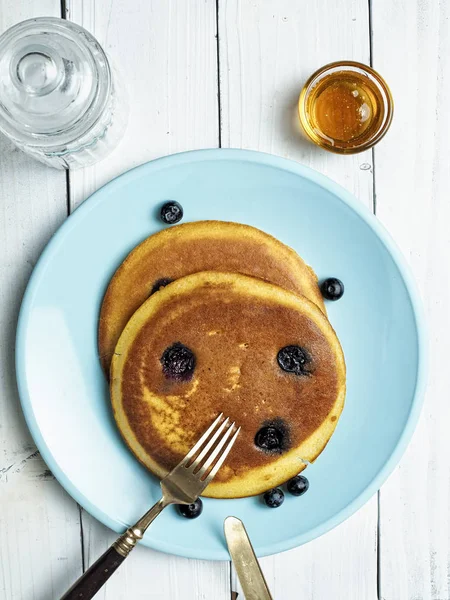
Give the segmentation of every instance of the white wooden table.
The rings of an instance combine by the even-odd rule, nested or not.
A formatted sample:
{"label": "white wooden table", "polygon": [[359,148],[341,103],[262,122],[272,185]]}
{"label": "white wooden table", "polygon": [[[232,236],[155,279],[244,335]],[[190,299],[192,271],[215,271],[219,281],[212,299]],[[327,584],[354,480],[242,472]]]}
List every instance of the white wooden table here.
{"label": "white wooden table", "polygon": [[[59,486],[35,449],[21,414],[14,376],[14,333],[19,305],[28,277],[44,245],[69,212],[106,181],[129,168],[153,158],[184,150],[217,146],[249,148],[282,155],[314,167],[342,184],[373,210],[393,235],[408,259],[421,288],[428,318],[431,347],[430,383],[420,425],[401,464],[378,494],[359,512],[335,530],[304,547],[261,561],[276,600],[450,600],[450,409],[450,276],[450,208],[448,179],[450,170],[450,0],[149,0],[13,0],[0,0],[0,31],[26,18],[44,15],[63,16],[86,27],[123,67],[132,101],[131,119],[125,139],[111,157],[92,168],[68,175],[33,162],[4,139],[0,139],[0,598],[7,600],[55,600],[111,542],[114,535],[87,514]],[[319,66],[337,59],[352,59],[372,64],[390,83],[395,99],[394,123],[386,139],[374,150],[351,157],[333,156],[300,139],[295,106],[302,83]],[[98,599],[226,600],[240,591],[230,564],[187,560],[139,548],[98,595]]]}

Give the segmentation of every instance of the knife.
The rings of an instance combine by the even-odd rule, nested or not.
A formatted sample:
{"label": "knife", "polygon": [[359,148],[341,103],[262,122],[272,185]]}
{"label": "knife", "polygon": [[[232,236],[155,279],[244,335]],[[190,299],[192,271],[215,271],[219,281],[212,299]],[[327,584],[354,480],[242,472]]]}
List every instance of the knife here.
{"label": "knife", "polygon": [[235,517],[230,516],[225,519],[224,524],[224,531],[228,546],[229,552],[232,558],[246,600],[273,600],[264,577],[247,533],[242,521]]}

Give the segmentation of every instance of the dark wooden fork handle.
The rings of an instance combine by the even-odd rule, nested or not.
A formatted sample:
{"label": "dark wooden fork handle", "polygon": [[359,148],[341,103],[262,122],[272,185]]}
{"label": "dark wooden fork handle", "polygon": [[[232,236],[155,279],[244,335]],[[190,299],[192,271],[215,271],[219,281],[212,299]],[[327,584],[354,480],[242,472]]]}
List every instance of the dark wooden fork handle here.
{"label": "dark wooden fork handle", "polygon": [[125,559],[113,546],[111,546],[75,583],[60,600],[90,600],[100,589],[117,569]]}
{"label": "dark wooden fork handle", "polygon": [[143,537],[144,533],[153,521],[167,505],[173,503],[171,499],[167,500],[164,496],[137,521],[135,525],[127,529],[97,561],[82,575],[60,600],[90,600],[95,595],[111,576]]}

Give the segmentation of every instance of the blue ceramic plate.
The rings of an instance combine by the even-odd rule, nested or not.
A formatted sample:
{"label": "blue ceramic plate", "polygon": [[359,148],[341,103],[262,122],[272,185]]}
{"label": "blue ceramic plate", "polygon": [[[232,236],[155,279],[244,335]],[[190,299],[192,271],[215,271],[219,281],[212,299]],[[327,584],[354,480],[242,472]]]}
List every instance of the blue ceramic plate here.
{"label": "blue ceramic plate", "polygon": [[313,539],[349,517],[373,495],[397,463],[410,438],[420,410],[424,381],[424,332],[418,294],[402,256],[382,226],[355,198],[327,178],[294,162],[265,154],[236,150],[206,150],[175,155],[145,164],[119,177],[95,193],[62,226],[47,247],[33,273],[23,301],[17,334],[17,377],[25,417],[42,456],[61,484],[86,510],[115,531],[121,532],[159,498],[159,484],[134,458],[123,443],[112,418],[107,387],[97,357],[96,333],[100,304],[109,279],[129,251],[144,238],[162,228],[156,214],[161,203],[171,198],[183,204],[186,220],[219,219],[251,224],[273,235],[297,250],[322,278],[335,275],[345,282],[345,296],[338,302],[328,304],[329,317],[343,345],[348,368],[348,391],[345,409],[333,438],[315,464],[306,469],[311,488],[302,498],[288,497],[278,510],[267,509],[258,498],[231,500],[206,499],[202,517],[194,521],[185,520],[169,507],[151,527],[142,543],[161,551],[204,559],[229,559],[221,529],[225,517],[233,514],[244,520],[259,556],[283,551]]}

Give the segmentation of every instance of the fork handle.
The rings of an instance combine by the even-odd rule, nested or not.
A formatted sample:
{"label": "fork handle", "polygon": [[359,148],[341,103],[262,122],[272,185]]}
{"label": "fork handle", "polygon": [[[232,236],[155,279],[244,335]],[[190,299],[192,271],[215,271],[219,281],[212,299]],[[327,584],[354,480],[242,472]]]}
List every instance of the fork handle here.
{"label": "fork handle", "polygon": [[126,558],[117,551],[113,544],[75,583],[60,600],[88,600],[94,597],[94,596],[106,582]]}
{"label": "fork handle", "polygon": [[60,600],[91,600],[100,589],[117,569],[135,546],[137,542],[141,540],[146,530],[153,521],[168,504],[165,498],[162,498],[133,526],[127,529],[108,549],[75,583]]}

